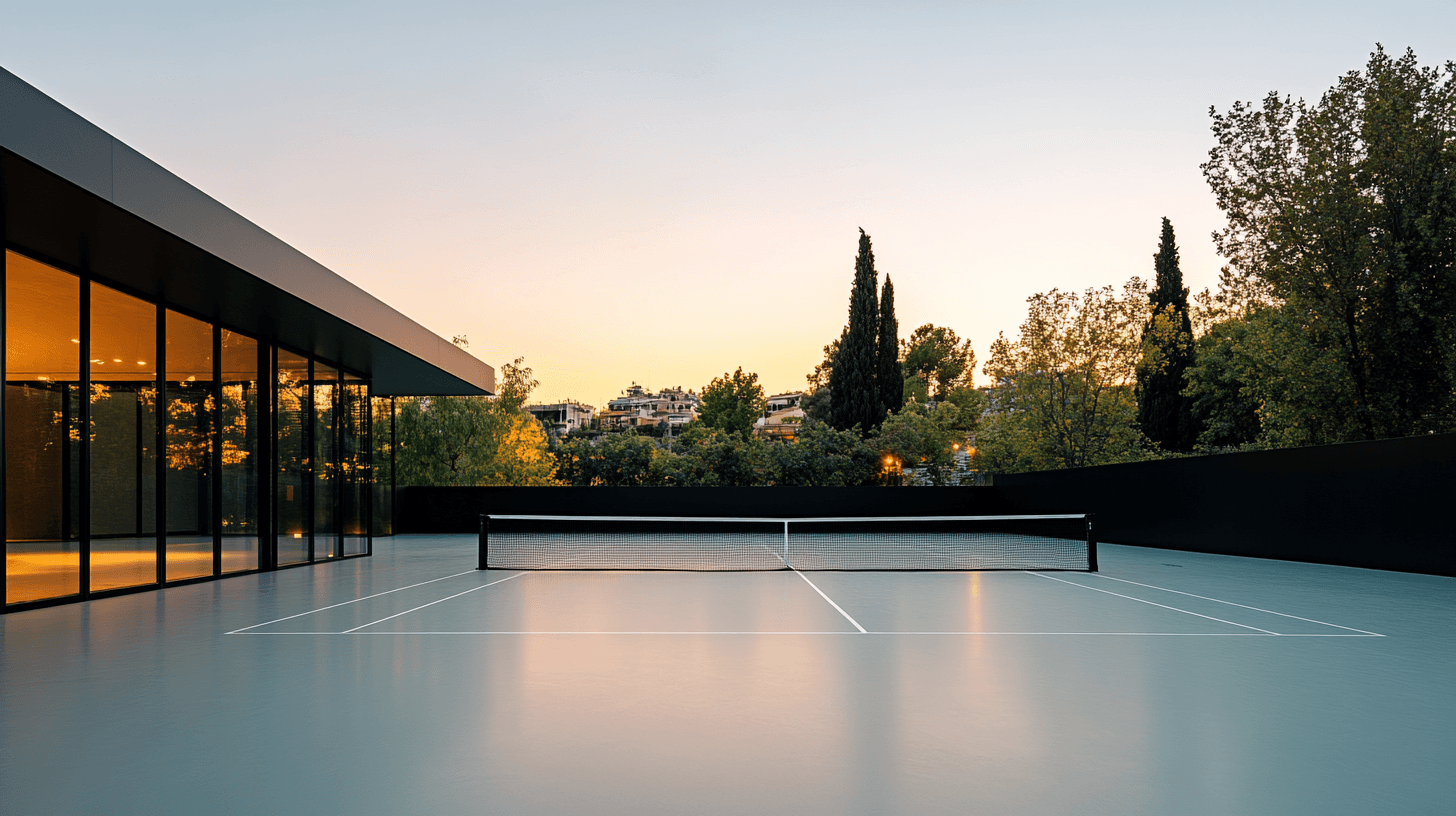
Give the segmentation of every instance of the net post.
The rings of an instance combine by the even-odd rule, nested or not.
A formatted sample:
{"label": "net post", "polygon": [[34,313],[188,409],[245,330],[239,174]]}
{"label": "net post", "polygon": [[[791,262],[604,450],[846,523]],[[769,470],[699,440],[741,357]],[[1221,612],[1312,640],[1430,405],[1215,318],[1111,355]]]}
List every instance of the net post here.
{"label": "net post", "polygon": [[1098,572],[1097,543],[1093,525],[1093,515],[1088,513],[1086,517],[1087,533],[1088,561],[1088,568],[1090,572]]}
{"label": "net post", "polygon": [[789,522],[786,518],[783,522],[784,538],[784,552],[783,559],[786,567],[792,569],[789,550]]}
{"label": "net post", "polygon": [[489,515],[481,514],[480,521],[478,545],[478,557],[477,570],[484,570],[488,569],[488,547]]}

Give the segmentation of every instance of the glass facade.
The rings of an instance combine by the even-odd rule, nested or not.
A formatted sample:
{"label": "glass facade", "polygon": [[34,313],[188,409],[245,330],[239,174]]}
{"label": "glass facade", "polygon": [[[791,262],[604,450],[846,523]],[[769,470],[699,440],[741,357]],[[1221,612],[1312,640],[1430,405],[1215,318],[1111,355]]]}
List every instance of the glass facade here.
{"label": "glass facade", "polygon": [[79,524],[81,426],[78,412],[81,381],[81,283],[78,277],[12,253],[5,252],[5,452],[6,604],[75,595],[82,591],[82,560]]}
{"label": "glass facade", "polygon": [[282,565],[305,562],[312,559],[311,537],[312,533],[310,443],[308,432],[312,426],[310,400],[310,366],[307,358],[279,349],[276,354],[275,377],[276,407],[275,412],[276,464],[275,472],[276,492],[275,496],[276,542],[278,563]]}
{"label": "glass facade", "polygon": [[159,579],[156,523],[157,351],[157,306],[97,283],[89,284],[89,348],[87,352],[89,381],[82,386],[88,397],[81,406],[83,427],[89,426],[89,434],[82,434],[81,454],[90,461],[86,527],[89,531],[89,589],[94,592],[157,583]]}
{"label": "glass facade", "polygon": [[4,426],[4,602],[6,606],[89,598],[95,593],[131,590],[246,571],[368,554],[391,485],[377,485],[375,457],[390,450],[371,435],[383,399],[371,399],[368,380],[324,361],[283,348],[7,249],[4,262],[3,355],[5,386],[0,411]]}

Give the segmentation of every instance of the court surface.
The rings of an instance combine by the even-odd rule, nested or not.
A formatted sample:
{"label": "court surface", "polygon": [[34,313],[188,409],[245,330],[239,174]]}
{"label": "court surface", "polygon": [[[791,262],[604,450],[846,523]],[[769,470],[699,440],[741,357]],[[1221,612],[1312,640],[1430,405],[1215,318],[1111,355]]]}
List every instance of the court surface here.
{"label": "court surface", "polygon": [[11,813],[666,814],[1341,814],[1456,813],[1456,579],[1101,545],[1101,573],[736,573],[475,571],[473,537],[401,536],[376,541],[374,557],[0,616],[0,810]]}

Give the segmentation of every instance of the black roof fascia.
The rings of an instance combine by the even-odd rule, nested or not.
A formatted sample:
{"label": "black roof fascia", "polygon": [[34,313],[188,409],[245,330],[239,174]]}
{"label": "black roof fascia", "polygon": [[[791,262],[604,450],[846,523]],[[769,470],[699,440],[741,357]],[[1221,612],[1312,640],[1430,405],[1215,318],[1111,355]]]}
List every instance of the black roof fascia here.
{"label": "black roof fascia", "polygon": [[494,370],[230,210],[4,70],[0,68],[0,173],[4,173],[6,246],[65,268],[84,269],[103,279],[264,340],[310,353],[369,377],[376,395],[479,395],[495,391]]}

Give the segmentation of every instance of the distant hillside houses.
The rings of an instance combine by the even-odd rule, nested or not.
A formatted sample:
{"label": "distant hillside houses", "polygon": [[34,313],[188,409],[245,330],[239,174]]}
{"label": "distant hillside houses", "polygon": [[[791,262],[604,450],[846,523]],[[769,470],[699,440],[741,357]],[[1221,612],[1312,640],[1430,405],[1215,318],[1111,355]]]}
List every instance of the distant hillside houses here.
{"label": "distant hillside houses", "polygon": [[655,426],[665,422],[670,427],[679,427],[697,418],[700,399],[696,392],[678,387],[668,388],[654,394],[646,390],[643,386],[633,383],[622,395],[608,402],[606,410],[599,412],[596,417],[600,428],[608,430],[619,430],[631,427]]}
{"label": "distant hillside houses", "polygon": [[796,436],[805,414],[801,406],[804,396],[804,392],[790,392],[769,396],[763,415],[755,422],[754,432],[764,438],[792,441]]}
{"label": "distant hillside houses", "polygon": [[591,427],[596,410],[591,406],[571,400],[557,403],[528,405],[522,409],[543,423],[550,432],[557,435],[563,435],[574,429]]}

